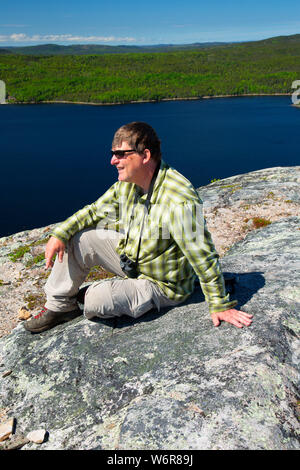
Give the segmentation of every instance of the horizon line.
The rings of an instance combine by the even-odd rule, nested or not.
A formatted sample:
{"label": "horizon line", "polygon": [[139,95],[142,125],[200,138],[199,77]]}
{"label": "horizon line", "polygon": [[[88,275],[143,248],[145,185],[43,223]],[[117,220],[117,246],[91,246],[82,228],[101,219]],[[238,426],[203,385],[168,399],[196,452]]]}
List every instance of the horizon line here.
{"label": "horizon line", "polygon": [[53,46],[61,46],[65,47],[80,46],[96,46],[119,47],[137,47],[172,46],[182,46],[202,44],[229,44],[251,42],[257,42],[275,38],[283,37],[287,37],[300,35],[300,33],[294,33],[288,35],[280,34],[280,35],[264,37],[260,39],[250,39],[236,40],[220,41],[216,40],[208,41],[200,41],[190,42],[174,43],[170,42],[162,43],[145,43],[147,44],[134,43],[126,44],[128,43],[109,44],[105,42],[101,43],[95,43],[73,42],[72,44],[58,41],[53,42],[49,41],[40,43],[33,44],[26,41],[24,43],[20,43],[16,45],[6,44],[1,44],[1,34],[0,37],[0,49],[7,47],[11,48],[26,47]]}

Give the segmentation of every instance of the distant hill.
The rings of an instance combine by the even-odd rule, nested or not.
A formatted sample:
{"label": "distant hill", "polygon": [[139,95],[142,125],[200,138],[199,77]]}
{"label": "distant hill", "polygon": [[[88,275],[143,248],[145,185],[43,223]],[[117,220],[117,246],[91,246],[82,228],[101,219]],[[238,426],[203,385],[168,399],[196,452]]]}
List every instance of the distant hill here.
{"label": "distant hill", "polygon": [[70,45],[66,46],[54,44],[49,44],[32,46],[16,47],[10,47],[0,48],[0,54],[40,55],[44,56],[53,55],[94,55],[101,54],[124,53],[136,53],[140,52],[142,53],[149,52],[153,53],[158,52],[168,52],[199,49],[225,45],[231,44],[233,43],[210,42],[212,43],[199,43],[178,45],[170,44],[164,44],[145,46],[140,46],[120,45],[116,46],[104,45]]}
{"label": "distant hill", "polygon": [[80,45],[67,45],[47,44],[31,46],[6,46],[0,49],[0,54],[14,54],[40,56],[65,55],[89,55],[127,53],[142,53],[171,52],[195,50],[200,50],[221,47],[228,48],[236,45],[262,46],[273,46],[277,47],[294,45],[295,47],[300,46],[300,34],[286,36],[279,36],[257,41],[223,42],[198,42],[190,44],[164,44],[137,46],[138,45],[116,45],[118,46],[89,44]]}
{"label": "distant hill", "polygon": [[295,35],[283,36],[279,36],[273,37],[259,41],[255,41],[257,42],[264,43],[269,43],[278,44],[280,43],[285,44],[289,43],[290,45],[291,43],[300,44],[300,34],[293,34]]}

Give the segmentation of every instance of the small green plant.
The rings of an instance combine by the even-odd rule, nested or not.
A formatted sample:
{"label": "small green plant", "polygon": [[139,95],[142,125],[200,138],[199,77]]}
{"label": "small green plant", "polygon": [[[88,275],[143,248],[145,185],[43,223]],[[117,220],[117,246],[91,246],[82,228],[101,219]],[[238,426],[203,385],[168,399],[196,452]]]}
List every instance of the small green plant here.
{"label": "small green plant", "polygon": [[39,273],[39,275],[38,280],[41,281],[48,279],[49,275],[51,274],[51,270],[49,269],[47,270],[41,270]]}
{"label": "small green plant", "polygon": [[213,178],[215,179],[211,179],[211,183],[213,183],[217,181],[221,181],[220,180],[219,178]]}
{"label": "small green plant", "polygon": [[[19,247],[13,251],[8,255],[11,261],[15,262],[19,259],[23,258],[24,254],[27,253],[31,251],[31,247],[33,247],[46,244],[49,238],[49,237],[42,239]],[[37,263],[37,262],[42,260],[44,258],[40,258],[33,262],[28,262],[26,266],[29,265],[31,266],[32,264]],[[35,259],[41,256],[42,255],[38,255],[38,256],[33,259]]]}
{"label": "small green plant", "polygon": [[44,252],[36,256],[32,259],[30,260],[26,263],[26,267],[30,267],[35,264],[36,264],[45,259],[45,255]]}
{"label": "small green plant", "polygon": [[242,186],[240,186],[236,184],[233,184],[229,185],[225,185],[220,188],[225,189],[229,188],[231,189],[231,193],[232,193],[240,189],[242,189]]}
{"label": "small green plant", "polygon": [[34,242],[29,245],[30,246],[35,246],[44,245],[49,241],[49,237],[45,237],[47,238],[43,238]]}
{"label": "small green plant", "polygon": [[46,298],[44,294],[28,294],[24,296],[24,300],[27,304],[28,311],[29,310],[33,310],[35,309],[43,306],[46,300]]}
{"label": "small green plant", "polygon": [[16,261],[24,256],[24,254],[30,251],[30,245],[23,245],[25,246],[21,246],[9,254],[9,259],[10,257],[11,261],[16,262]]}
{"label": "small green plant", "polygon": [[91,268],[91,269],[85,280],[86,282],[91,281],[96,281],[108,278],[115,276],[114,275],[110,273],[105,271],[101,266],[95,266]]}
{"label": "small green plant", "polygon": [[271,221],[267,219],[257,217],[253,217],[255,218],[252,218],[253,223],[255,228],[257,229],[268,225],[271,224]]}
{"label": "small green plant", "polygon": [[[271,221],[267,219],[256,217],[252,218],[246,218],[243,220],[246,224],[250,221],[248,220],[252,220],[253,225],[255,229],[257,229],[268,225],[271,224]],[[245,226],[245,228],[250,228],[247,226]]]}

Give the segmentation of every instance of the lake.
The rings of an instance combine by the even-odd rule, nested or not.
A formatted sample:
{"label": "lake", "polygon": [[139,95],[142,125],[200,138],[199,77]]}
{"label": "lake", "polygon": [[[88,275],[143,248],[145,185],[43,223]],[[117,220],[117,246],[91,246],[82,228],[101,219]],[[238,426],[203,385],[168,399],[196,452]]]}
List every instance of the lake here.
{"label": "lake", "polygon": [[0,105],[1,167],[1,196],[2,204],[0,224],[0,237],[28,229],[45,226],[63,220],[85,205],[94,201],[117,180],[117,170],[110,165],[111,142],[115,130],[122,125],[135,120],[146,121],[155,128],[162,142],[163,159],[189,178],[196,188],[210,183],[212,178],[222,178],[264,168],[278,166],[300,165],[299,149],[300,109],[293,107],[289,96],[273,97],[258,97],[227,98],[104,106],[56,104],[26,105]]}

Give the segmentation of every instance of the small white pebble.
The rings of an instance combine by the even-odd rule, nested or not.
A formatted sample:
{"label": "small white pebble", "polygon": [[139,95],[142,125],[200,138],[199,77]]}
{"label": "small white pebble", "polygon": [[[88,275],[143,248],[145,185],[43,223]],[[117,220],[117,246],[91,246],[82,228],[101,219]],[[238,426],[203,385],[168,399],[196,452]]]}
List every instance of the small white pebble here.
{"label": "small white pebble", "polygon": [[43,443],[45,438],[46,432],[46,430],[42,429],[38,429],[40,430],[35,430],[28,433],[26,437],[30,441],[39,444]]}
{"label": "small white pebble", "polygon": [[144,356],[148,359],[153,359],[155,357],[154,353],[146,353]]}
{"label": "small white pebble", "polygon": [[128,362],[127,358],[119,357],[119,356],[115,358],[114,357],[114,362],[116,363],[120,362],[124,362],[124,363],[128,364]]}

